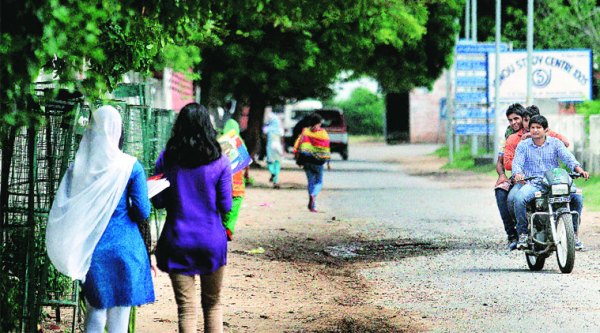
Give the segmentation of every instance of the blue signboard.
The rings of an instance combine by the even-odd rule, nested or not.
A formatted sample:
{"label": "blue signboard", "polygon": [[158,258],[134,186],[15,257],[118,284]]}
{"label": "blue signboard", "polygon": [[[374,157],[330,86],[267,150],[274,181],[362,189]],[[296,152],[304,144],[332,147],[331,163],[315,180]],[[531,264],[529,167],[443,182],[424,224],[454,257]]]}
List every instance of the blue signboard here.
{"label": "blue signboard", "polygon": [[[456,53],[482,53],[495,52],[496,48],[495,43],[477,43],[470,41],[459,41],[456,46]],[[508,49],[508,45],[505,43],[500,43],[500,51],[503,52]]]}
{"label": "blue signboard", "polygon": [[462,104],[475,104],[480,103],[484,104],[487,103],[487,93],[485,92],[457,92],[455,96],[455,99],[457,103]]}
{"label": "blue signboard", "polygon": [[488,135],[486,134],[493,135],[494,133],[494,124],[455,124],[455,134],[460,135]]}
{"label": "blue signboard", "polygon": [[446,119],[447,115],[447,99],[445,98],[441,98],[440,101],[440,119]]}
{"label": "blue signboard", "polygon": [[458,119],[472,118],[481,119],[485,119],[490,118],[491,120],[494,116],[491,108],[488,116],[488,109],[484,107],[476,108],[461,107],[461,108],[457,107],[453,116]]}
{"label": "blue signboard", "polygon": [[[458,42],[456,46],[456,62],[455,66],[456,72],[456,87],[460,88],[455,94],[455,106],[454,119],[463,123],[455,124],[455,135],[486,135],[494,133],[493,126],[480,122],[485,119],[493,119],[493,112],[488,111],[488,96],[487,85],[488,81],[487,62],[487,53],[491,52],[495,52],[496,47],[495,43],[480,43],[462,40]],[[500,51],[507,51],[509,46],[505,43],[500,43]]]}
{"label": "blue signboard", "polygon": [[486,71],[487,69],[487,61],[475,60],[474,61],[470,60],[458,60],[456,64],[456,68],[457,70],[478,71]]}
{"label": "blue signboard", "polygon": [[456,86],[459,87],[486,87],[487,85],[487,78],[484,76],[457,76],[456,81]]}

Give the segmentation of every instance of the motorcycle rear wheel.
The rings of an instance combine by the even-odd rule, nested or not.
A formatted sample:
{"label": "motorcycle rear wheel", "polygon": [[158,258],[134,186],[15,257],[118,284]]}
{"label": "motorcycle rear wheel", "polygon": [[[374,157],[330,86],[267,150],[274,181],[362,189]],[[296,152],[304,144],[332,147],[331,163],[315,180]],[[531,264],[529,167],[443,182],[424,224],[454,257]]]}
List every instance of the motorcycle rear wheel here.
{"label": "motorcycle rear wheel", "polygon": [[533,271],[539,271],[543,269],[545,263],[546,257],[544,256],[538,256],[527,254],[526,253],[526,258],[527,264],[530,270]]}
{"label": "motorcycle rear wheel", "polygon": [[557,261],[561,272],[564,273],[571,273],[574,267],[575,255],[575,245],[574,232],[572,218],[571,214],[563,214],[559,216],[556,225],[557,240],[555,240],[556,246]]}

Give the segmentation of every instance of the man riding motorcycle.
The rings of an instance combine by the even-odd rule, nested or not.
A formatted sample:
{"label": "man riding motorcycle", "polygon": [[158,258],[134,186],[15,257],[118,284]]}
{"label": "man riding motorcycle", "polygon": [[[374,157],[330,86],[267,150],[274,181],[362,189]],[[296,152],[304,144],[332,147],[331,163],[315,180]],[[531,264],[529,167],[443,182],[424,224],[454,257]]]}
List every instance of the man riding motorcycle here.
{"label": "man riding motorcycle", "polygon": [[[521,141],[530,137],[529,128],[529,120],[534,116],[540,114],[537,106],[531,105],[526,108],[522,114],[521,129],[510,135],[506,140],[503,153],[503,168],[506,170],[511,171],[515,152],[517,146]],[[511,202],[511,198],[509,197],[512,186],[512,181],[510,187],[506,194],[506,210],[509,218],[503,218],[504,225],[509,241],[508,250],[516,250],[518,238],[514,216],[511,215],[508,206],[508,202]],[[554,131],[548,130],[547,134],[559,139],[568,147],[569,143],[567,139]],[[498,203],[498,193],[496,196]]]}
{"label": "man riding motorcycle", "polygon": [[[526,249],[528,237],[527,204],[534,199],[536,192],[543,190],[541,179],[546,171],[559,167],[559,159],[571,170],[580,174],[588,181],[589,175],[575,158],[572,153],[568,151],[561,141],[546,134],[548,127],[547,119],[539,114],[530,119],[529,128],[532,137],[522,141],[518,144],[512,166],[514,178],[517,183],[510,192],[515,191],[514,202],[509,199],[509,207],[516,218],[517,222],[516,228],[519,235],[517,249]],[[581,194],[571,193],[572,208],[576,210],[581,214],[583,204]],[[526,182],[524,178],[540,177]]]}

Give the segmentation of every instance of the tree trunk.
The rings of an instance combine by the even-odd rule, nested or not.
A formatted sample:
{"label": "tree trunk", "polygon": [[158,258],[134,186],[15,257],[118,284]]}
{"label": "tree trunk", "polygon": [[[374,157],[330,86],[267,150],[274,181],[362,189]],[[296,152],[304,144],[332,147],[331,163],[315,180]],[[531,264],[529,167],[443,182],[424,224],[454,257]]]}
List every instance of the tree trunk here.
{"label": "tree trunk", "polygon": [[409,101],[409,92],[402,92],[400,93],[387,93],[385,98],[386,106],[385,129],[386,142],[389,144],[393,144],[403,142],[410,142],[410,124]]}
{"label": "tree trunk", "polygon": [[261,139],[262,129],[266,104],[265,96],[258,95],[250,96],[249,100],[250,104],[250,109],[247,129],[245,135],[245,142],[250,155],[253,159],[260,154],[262,150]]}

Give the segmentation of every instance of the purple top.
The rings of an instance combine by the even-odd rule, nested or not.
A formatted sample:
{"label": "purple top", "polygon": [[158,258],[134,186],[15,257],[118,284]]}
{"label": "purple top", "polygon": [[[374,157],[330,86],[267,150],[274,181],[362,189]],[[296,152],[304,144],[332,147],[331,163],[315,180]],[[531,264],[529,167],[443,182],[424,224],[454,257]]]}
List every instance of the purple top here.
{"label": "purple top", "polygon": [[156,162],[156,173],[163,173],[170,183],[170,187],[151,199],[156,208],[166,208],[167,212],[166,222],[158,241],[156,253],[157,265],[162,271],[187,275],[209,274],[226,264],[227,246],[226,232],[220,216],[230,211],[232,204],[232,178],[229,159],[224,155],[209,164],[190,169],[177,166],[166,169],[163,151]]}

